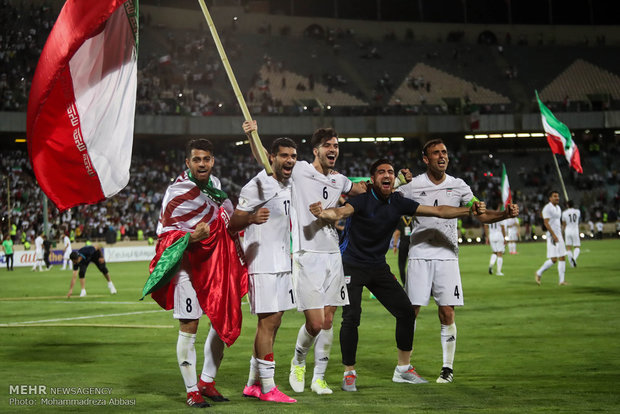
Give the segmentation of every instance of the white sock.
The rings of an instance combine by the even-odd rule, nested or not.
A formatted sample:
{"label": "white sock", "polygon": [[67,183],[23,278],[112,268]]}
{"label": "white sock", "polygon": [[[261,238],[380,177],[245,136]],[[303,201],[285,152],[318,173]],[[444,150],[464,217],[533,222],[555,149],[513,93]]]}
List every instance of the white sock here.
{"label": "white sock", "polygon": [[192,334],[179,331],[177,346],[177,358],[187,393],[188,392],[198,391],[195,367],[196,363],[196,354],[194,345],[196,334]]}
{"label": "white sock", "polygon": [[573,259],[573,254],[572,250],[567,250],[567,257],[569,260]]}
{"label": "white sock", "polygon": [[215,378],[223,357],[225,344],[219,337],[211,325],[209,333],[205,342],[204,351],[205,361],[204,359],[203,369],[200,377],[203,382],[213,382]]}
{"label": "white sock", "polygon": [[411,365],[412,364],[407,364],[409,365],[398,365],[396,366],[396,370],[400,373],[404,373],[408,371],[410,369]]}
{"label": "white sock", "polygon": [[251,386],[259,383],[260,382],[260,378],[258,368],[258,360],[253,356],[252,355],[250,362],[250,369],[248,379],[247,386]]}
{"label": "white sock", "polygon": [[574,255],[573,255],[575,262],[579,256],[580,252],[580,247],[575,247],[574,250]]}
{"label": "white sock", "polygon": [[457,331],[455,323],[449,325],[441,325],[441,330],[440,335],[443,354],[443,367],[453,368],[453,364],[456,346]]}
{"label": "white sock", "polygon": [[563,283],[565,279],[565,270],[566,262],[564,261],[558,261],[558,267],[559,283]]}
{"label": "white sock", "polygon": [[543,272],[544,272],[548,269],[553,265],[553,261],[551,259],[547,259],[543,264],[536,272],[537,275],[541,276]]}
{"label": "white sock", "polygon": [[86,290],[85,289],[81,289],[81,291],[80,295],[86,295]]}
{"label": "white sock", "polygon": [[498,257],[497,260],[497,272],[500,273],[501,273],[503,262],[503,257]]}
{"label": "white sock", "polygon": [[489,264],[489,267],[491,267],[495,264],[497,257],[497,256],[494,252],[491,256]]}
{"label": "white sock", "polygon": [[305,365],[306,356],[309,350],[315,342],[317,337],[312,337],[307,331],[304,323],[299,330],[295,348],[295,353],[293,361],[294,365]]}
{"label": "white sock", "polygon": [[351,370],[349,371],[344,371],[344,372],[343,376],[352,375],[356,376],[356,370]]}
{"label": "white sock", "polygon": [[112,281],[109,281],[107,285],[109,290],[112,292],[116,290],[114,285]]}
{"label": "white sock", "polygon": [[315,364],[312,382],[318,379],[323,379],[326,371],[329,360],[329,356],[333,340],[333,329],[331,328],[327,330],[322,330],[317,337],[314,349],[314,358]]}
{"label": "white sock", "polygon": [[262,392],[266,393],[272,390],[275,386],[274,376],[275,370],[275,362],[266,360],[256,359],[258,366]]}

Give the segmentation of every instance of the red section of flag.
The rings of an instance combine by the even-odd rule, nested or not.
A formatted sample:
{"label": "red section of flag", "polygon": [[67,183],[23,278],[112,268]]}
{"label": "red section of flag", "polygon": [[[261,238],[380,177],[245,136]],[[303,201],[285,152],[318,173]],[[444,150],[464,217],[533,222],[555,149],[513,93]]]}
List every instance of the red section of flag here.
{"label": "red section of flag", "polygon": [[101,31],[110,15],[126,0],[105,0],[90,2],[67,0],[48,38],[38,63],[33,80],[29,98],[27,118],[27,138],[29,156],[36,177],[42,189],[59,209],[63,210],[79,204],[94,203],[104,199],[101,185],[87,152],[80,126],[80,121],[75,104],[75,99],[69,64],[71,59],[84,41]]}
{"label": "red section of flag", "polygon": [[[192,283],[202,310],[208,317],[219,336],[228,346],[232,345],[240,334],[242,321],[241,298],[247,293],[248,287],[247,268],[241,263],[235,242],[226,229],[225,221],[222,216],[224,212],[220,208],[220,216],[210,223],[210,236],[205,240],[191,244],[186,251],[183,266],[189,266]],[[187,232],[181,231],[171,231],[162,235],[158,241],[155,257],[150,264],[150,271],[152,272],[163,251]],[[174,307],[174,283],[169,284],[152,293],[152,298],[163,308],[169,310]]]}

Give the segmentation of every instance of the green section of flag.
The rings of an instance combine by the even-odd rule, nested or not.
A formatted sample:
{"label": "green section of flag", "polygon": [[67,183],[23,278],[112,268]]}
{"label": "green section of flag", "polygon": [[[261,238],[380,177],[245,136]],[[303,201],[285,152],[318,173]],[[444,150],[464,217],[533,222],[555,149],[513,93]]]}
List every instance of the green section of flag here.
{"label": "green section of flag", "polygon": [[155,268],[147,280],[143,289],[142,299],[150,293],[160,288],[169,282],[178,271],[185,251],[189,243],[190,232],[185,235],[165,249],[155,267]]}
{"label": "green section of flag", "polygon": [[573,144],[571,134],[569,128],[564,124],[558,120],[548,108],[544,105],[540,99],[537,90],[536,92],[536,96],[542,116],[547,125],[555,131],[548,131],[546,127],[545,130],[546,132],[563,139],[564,141],[564,148],[569,149]]}

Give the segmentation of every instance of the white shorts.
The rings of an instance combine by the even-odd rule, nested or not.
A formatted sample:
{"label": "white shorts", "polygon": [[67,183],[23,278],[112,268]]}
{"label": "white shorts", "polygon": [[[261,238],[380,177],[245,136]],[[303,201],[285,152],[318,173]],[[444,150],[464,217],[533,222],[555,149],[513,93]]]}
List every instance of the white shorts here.
{"label": "white shorts", "polygon": [[185,271],[181,270],[178,275],[178,280],[175,286],[174,297],[174,304],[173,317],[176,319],[200,319],[203,313],[197,298],[196,293],[190,280],[188,275]]}
{"label": "white shorts", "polygon": [[516,228],[512,228],[512,227],[508,229],[508,235],[507,233],[508,241],[510,242],[514,242],[518,241],[518,233]]}
{"label": "white shorts", "polygon": [[64,255],[63,256],[63,260],[70,260],[70,257],[71,251],[65,251]]}
{"label": "white shorts", "polygon": [[408,260],[407,277],[404,288],[412,304],[422,306],[427,306],[431,295],[434,297],[435,303],[439,306],[464,306],[464,301],[458,260],[435,260],[412,259]]}
{"label": "white shorts", "polygon": [[284,272],[280,273],[250,274],[248,280],[249,283],[248,292],[251,314],[272,313],[289,310],[296,307],[291,272]]}
{"label": "white shorts", "polygon": [[499,236],[493,237],[489,239],[489,243],[493,252],[504,252],[505,248],[504,239],[501,235]]}
{"label": "white shorts", "polygon": [[37,250],[35,252],[35,260],[42,260],[44,259],[44,255],[42,249],[41,251]]}
{"label": "white shorts", "polygon": [[580,242],[579,231],[567,231],[566,233],[565,231],[565,236],[566,240],[565,241],[565,245],[570,246],[574,246],[579,247],[581,243]]}
{"label": "white shorts", "polygon": [[547,258],[557,258],[566,256],[566,249],[564,241],[561,235],[558,235],[558,242],[554,243],[551,233],[547,232]]}
{"label": "white shorts", "polygon": [[349,304],[348,293],[346,287],[341,257],[340,253],[321,253],[301,251],[293,254],[293,281],[298,310],[302,311],[310,309],[320,309],[326,306],[344,306]]}

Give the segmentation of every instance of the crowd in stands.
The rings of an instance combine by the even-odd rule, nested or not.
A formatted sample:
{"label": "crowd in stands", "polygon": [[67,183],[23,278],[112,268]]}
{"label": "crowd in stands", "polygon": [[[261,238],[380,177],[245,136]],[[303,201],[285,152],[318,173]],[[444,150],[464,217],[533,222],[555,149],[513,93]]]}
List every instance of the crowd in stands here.
{"label": "crowd in stands", "polygon": [[[74,234],[77,240],[103,240],[109,231],[119,232],[122,239],[130,239],[154,237],[162,198],[168,185],[185,167],[182,149],[152,150],[141,146],[133,154],[130,183],[120,193],[96,205],[79,206],[61,213],[49,202],[48,217],[52,237],[57,239],[65,230]],[[521,159],[513,153],[492,153],[468,150],[448,143],[450,150],[449,174],[463,178],[479,198],[485,200],[489,208],[499,208],[501,201],[500,191],[502,162],[509,170],[514,202],[519,204],[521,211],[520,217],[529,234],[533,226],[542,226],[540,212],[547,200],[547,193],[551,188],[559,190],[550,152],[547,163],[529,155]],[[618,151],[613,145],[602,148],[598,143],[582,150],[582,160],[586,173],[582,175],[564,173],[564,177],[570,196],[581,209],[583,222],[592,221],[616,222],[620,208],[620,172],[618,168]],[[18,243],[24,240],[33,240],[43,229],[43,195],[36,182],[25,151],[3,152],[0,164],[1,191],[0,217],[4,218],[3,227],[10,213],[11,221],[18,226]],[[378,158],[389,158],[397,168],[409,168],[415,175],[423,172],[425,167],[421,158],[421,145],[417,141],[410,140],[400,143],[384,143],[366,144],[342,143],[337,169],[348,177],[367,177],[369,165]],[[237,146],[216,142],[216,161],[213,173],[221,179],[223,187],[235,204],[240,189],[260,170],[247,145]],[[299,159],[311,160],[312,156],[308,143],[299,143]],[[478,227],[479,223],[472,219],[465,219],[463,227]],[[9,185],[11,212],[5,199]]]}

